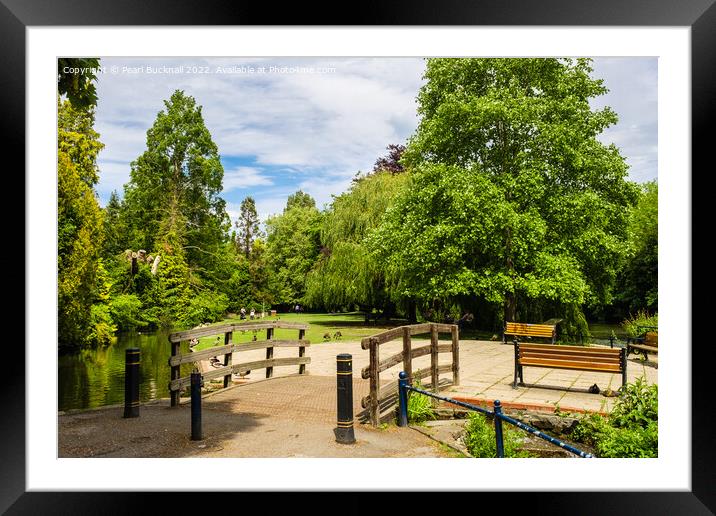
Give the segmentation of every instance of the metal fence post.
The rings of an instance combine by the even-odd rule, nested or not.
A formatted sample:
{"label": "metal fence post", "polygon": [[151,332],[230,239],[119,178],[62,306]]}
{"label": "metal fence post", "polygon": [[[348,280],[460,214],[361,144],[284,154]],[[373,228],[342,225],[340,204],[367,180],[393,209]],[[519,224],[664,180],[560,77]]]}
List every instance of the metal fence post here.
{"label": "metal fence post", "polygon": [[201,373],[195,370],[191,373],[191,440],[203,440],[202,431],[201,402],[201,388],[203,383]]}
{"label": "metal fence post", "polygon": [[356,442],[354,434],[353,401],[352,378],[352,355],[348,354],[339,354],[337,357],[337,426],[334,430],[337,442],[343,444],[352,444]]}
{"label": "metal fence post", "polygon": [[125,392],[124,418],[130,418],[139,417],[139,378],[140,348],[127,348],[125,354]]}
{"label": "metal fence post", "polygon": [[399,385],[398,389],[399,395],[399,403],[398,426],[403,427],[408,426],[408,417],[407,413],[408,399],[407,401],[408,392],[406,388],[409,382],[407,373],[404,371],[399,372]]}
{"label": "metal fence post", "polygon": [[499,400],[494,400],[494,421],[496,441],[497,453],[497,458],[504,458],[503,432],[501,415],[502,413],[502,409],[501,404]]}

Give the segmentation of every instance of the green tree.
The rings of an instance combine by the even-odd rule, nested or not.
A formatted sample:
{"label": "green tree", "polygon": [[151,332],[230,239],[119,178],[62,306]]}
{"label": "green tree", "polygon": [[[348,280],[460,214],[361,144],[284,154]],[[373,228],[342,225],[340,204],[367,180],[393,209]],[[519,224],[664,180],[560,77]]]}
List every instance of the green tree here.
{"label": "green tree", "polygon": [[[125,189],[124,201],[125,215],[134,237],[131,247],[148,251],[177,253],[180,248],[185,251],[187,264],[201,273],[211,269],[217,252],[225,240],[229,225],[229,220],[225,210],[225,201],[218,195],[222,192],[223,171],[217,147],[204,123],[201,106],[197,105],[195,99],[178,90],[164,103],[165,109],[159,112],[152,127],[147,132],[147,150],[131,164],[131,178]],[[160,249],[160,241],[164,249]]]}
{"label": "green tree", "polygon": [[627,166],[615,145],[604,146],[596,137],[618,119],[611,109],[592,110],[589,100],[606,92],[601,80],[592,79],[589,59],[440,59],[428,59],[425,77],[427,81],[418,94],[420,123],[401,160],[412,170],[411,179],[371,241],[378,259],[386,262],[390,285],[402,294],[446,302],[463,296],[478,296],[502,308],[504,320],[518,320],[518,300],[551,300],[567,306],[610,301],[615,275],[624,251],[628,209],[636,200],[636,186],[626,180]]}
{"label": "green tree", "polygon": [[262,239],[256,238],[253,242],[248,262],[251,292],[251,303],[250,307],[257,309],[261,308],[261,305],[269,306],[273,304],[274,300],[272,293],[272,279],[270,269],[268,263],[267,249],[266,244]]}
{"label": "green tree", "polygon": [[313,306],[337,308],[359,305],[367,310],[377,307],[391,311],[391,303],[406,302],[406,298],[392,295],[386,288],[384,264],[373,256],[365,242],[370,232],[380,225],[392,201],[406,181],[406,174],[393,175],[387,172],[377,172],[356,180],[348,191],[335,198],[321,225],[321,248],[319,260],[307,279],[307,302]]}
{"label": "green tree", "polygon": [[[299,191],[288,199],[287,206],[282,214],[269,218],[266,223],[267,231],[267,257],[274,285],[274,302],[291,306],[297,303],[305,303],[304,297],[306,289],[306,276],[316,262],[320,248],[320,213],[315,207],[315,201],[309,196]],[[297,197],[304,200],[296,202]]]}
{"label": "green tree", "polygon": [[223,170],[217,148],[203,120],[202,109],[192,97],[177,89],[164,104],[165,108],[159,112],[152,127],[147,131],[147,149],[131,165],[130,181],[126,184],[121,216],[127,223],[131,236],[130,249],[143,249],[161,257],[156,279],[149,284],[142,299],[149,320],[168,326],[176,321],[186,323],[199,312],[191,307],[192,300],[196,295],[212,285],[217,278],[212,274],[223,257],[222,252],[230,225],[225,209],[225,201],[218,195],[222,192]]}
{"label": "green tree", "polygon": [[58,93],[65,96],[76,109],[84,110],[93,108],[96,104],[97,100],[95,81],[96,81],[96,74],[99,67],[99,58],[58,58]]}
{"label": "green tree", "polygon": [[286,206],[283,211],[285,212],[295,207],[315,208],[316,204],[314,199],[310,195],[306,193],[301,190],[299,190],[293,194],[289,195]]}
{"label": "green tree", "polygon": [[116,191],[113,191],[107,204],[103,210],[104,228],[103,232],[104,236],[103,247],[103,256],[112,257],[120,253],[128,248],[129,241],[127,236],[128,232],[126,221],[124,221],[122,204]]}
{"label": "green tree", "polygon": [[658,185],[655,180],[641,185],[641,194],[638,202],[630,214],[629,223],[629,238],[628,245],[629,253],[625,265],[618,278],[618,301],[627,313],[636,313],[641,310],[647,310],[653,313],[658,310]]}
{"label": "green tree", "polygon": [[259,221],[254,198],[249,196],[244,199],[240,206],[240,213],[239,218],[235,224],[237,231],[236,239],[238,249],[243,253],[246,258],[250,257],[253,242],[259,234]]}
{"label": "green tree", "polygon": [[62,348],[78,348],[108,343],[114,330],[107,306],[108,283],[101,259],[103,217],[93,189],[98,180],[97,156],[103,145],[99,140],[99,134],[94,131],[94,114],[92,110],[75,109],[69,101],[59,101],[58,106],[58,317],[58,345]]}

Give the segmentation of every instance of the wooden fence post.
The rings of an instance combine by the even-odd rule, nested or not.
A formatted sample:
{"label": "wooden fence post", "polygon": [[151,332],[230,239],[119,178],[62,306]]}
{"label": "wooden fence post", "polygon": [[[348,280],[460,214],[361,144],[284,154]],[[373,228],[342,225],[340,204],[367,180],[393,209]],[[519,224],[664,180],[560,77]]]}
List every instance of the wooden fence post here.
{"label": "wooden fence post", "polygon": [[403,370],[406,372],[409,384],[412,385],[412,358],[411,339],[410,326],[403,326]]}
{"label": "wooden fence post", "polygon": [[[273,358],[273,353],[274,347],[266,347],[266,359],[268,360]],[[273,340],[273,332],[274,328],[267,328],[267,337],[266,335],[267,340]],[[273,375],[273,367],[266,367],[266,375],[265,373],[266,378],[271,378]]]}
{"label": "wooden fence post", "polygon": [[[305,346],[299,346],[299,358],[305,356]],[[299,329],[299,334],[298,336],[299,340],[303,340],[305,336],[305,330],[303,329]],[[299,374],[305,374],[305,364],[300,364],[299,367]]]}
{"label": "wooden fence post", "polygon": [[379,345],[377,339],[371,338],[370,341],[370,354],[369,358],[370,362],[370,414],[371,422],[376,428],[379,424],[379,367]]}
{"label": "wooden fence post", "polygon": [[[229,374],[224,376],[223,387],[226,388],[231,385],[232,375],[231,371]],[[232,332],[225,332],[224,346],[231,346],[232,336]],[[224,356],[224,366],[228,366],[232,364],[232,353],[226,353]]]}
{"label": "wooden fence post", "polygon": [[[171,401],[170,406],[174,407],[179,405],[180,397],[180,390],[171,390]],[[180,377],[180,365],[179,364],[171,367],[171,380],[178,380]],[[174,357],[179,354],[180,346],[181,342],[171,342],[171,356]]]}
{"label": "wooden fence post", "polygon": [[452,365],[453,381],[453,385],[459,385],[460,383],[459,353],[459,330],[457,326],[453,326],[451,329],[452,347],[451,349],[452,353]]}
{"label": "wooden fence post", "polygon": [[439,378],[438,367],[438,329],[436,324],[431,323],[430,327],[431,349],[431,373],[432,391],[437,394],[438,391]]}

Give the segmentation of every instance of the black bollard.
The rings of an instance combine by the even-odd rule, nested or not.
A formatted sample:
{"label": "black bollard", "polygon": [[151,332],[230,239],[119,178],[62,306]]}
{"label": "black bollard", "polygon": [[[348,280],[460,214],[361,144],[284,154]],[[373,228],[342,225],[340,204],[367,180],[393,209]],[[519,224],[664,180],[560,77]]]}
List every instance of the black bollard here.
{"label": "black bollard", "polygon": [[343,444],[351,444],[355,442],[353,423],[353,402],[352,379],[352,355],[348,354],[341,354],[337,356],[337,426],[334,430],[337,442]]}
{"label": "black bollard", "polygon": [[191,440],[203,440],[202,431],[201,406],[201,388],[203,384],[201,373],[195,370],[191,374]]}
{"label": "black bollard", "polygon": [[502,413],[501,401],[495,399],[494,404],[494,422],[496,442],[496,449],[498,458],[504,458],[504,451],[503,434],[502,419],[499,417]]}
{"label": "black bollard", "polygon": [[130,418],[139,417],[139,378],[140,348],[127,348],[125,355],[125,395],[124,418]]}
{"label": "black bollard", "polygon": [[397,423],[399,427],[404,427],[408,425],[408,392],[406,388],[409,384],[409,379],[407,374],[404,370],[399,373],[399,388],[398,386],[399,402],[398,419]]}

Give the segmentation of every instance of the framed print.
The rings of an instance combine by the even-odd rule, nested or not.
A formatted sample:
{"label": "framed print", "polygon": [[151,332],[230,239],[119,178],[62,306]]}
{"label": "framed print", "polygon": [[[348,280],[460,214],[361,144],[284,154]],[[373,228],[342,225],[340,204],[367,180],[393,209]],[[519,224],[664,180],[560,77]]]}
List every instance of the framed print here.
{"label": "framed print", "polygon": [[[45,513],[61,504],[66,512],[81,513],[120,507],[135,511],[158,492],[265,491],[348,491],[344,502],[359,505],[365,491],[398,491],[477,496],[488,491],[521,509],[536,504],[558,513],[604,514],[637,512],[707,514],[714,512],[710,387],[706,344],[692,342],[692,311],[698,304],[691,292],[692,163],[703,163],[716,91],[710,76],[716,64],[716,8],[711,0],[665,3],[583,2],[515,3],[500,6],[443,2],[439,8],[424,2],[362,7],[351,21],[324,12],[316,18],[305,12],[226,3],[156,2],[138,9],[132,2],[57,2],[52,5],[5,0],[0,4],[6,152],[25,148],[26,239],[25,274],[26,290],[24,367],[11,368],[3,395],[4,419],[0,441],[4,478],[0,486],[0,509],[10,514]],[[76,407],[61,393],[56,345],[63,321],[56,321],[58,274],[55,240],[65,229],[56,227],[58,142],[57,58],[99,59],[97,96],[105,101],[94,120],[106,149],[93,151],[110,182],[96,182],[100,204],[106,208],[114,191],[130,186],[135,218],[152,209],[141,167],[160,159],[150,151],[177,134],[171,130],[159,137],[177,105],[205,118],[212,134],[198,123],[191,134],[202,134],[185,165],[192,182],[206,182],[186,194],[226,209],[238,251],[248,259],[255,249],[240,245],[247,210],[245,192],[264,196],[252,208],[264,220],[289,208],[284,197],[301,187],[288,201],[328,205],[358,181],[345,171],[367,166],[351,156],[366,133],[375,139],[408,139],[419,124],[415,108],[423,58],[518,57],[593,57],[602,71],[621,58],[620,80],[636,105],[639,95],[658,95],[658,114],[643,142],[645,180],[658,178],[663,190],[659,208],[658,284],[663,331],[658,457],[646,459],[541,460],[521,459],[472,461],[431,458],[353,458],[295,453],[289,458],[189,456],[147,459],[113,453],[110,444],[96,457],[58,453],[58,411]],[[216,309],[218,294],[185,301],[186,312],[202,310],[186,327],[196,330],[213,309],[244,319],[272,316],[276,296],[247,309],[227,291],[225,304]],[[164,368],[158,380],[177,390],[191,384],[180,376],[179,337],[171,358],[161,355],[156,362]],[[146,259],[138,244],[127,256],[126,269],[151,281],[160,260]],[[269,380],[275,363],[305,364],[303,346],[298,357],[274,359],[272,346],[251,367]],[[216,266],[217,255],[188,240],[182,251],[196,256],[196,269]],[[302,297],[282,298],[280,312],[301,313]],[[312,341],[339,339],[348,326],[311,337]],[[324,131],[313,136],[302,122],[319,118]],[[211,182],[220,153],[224,184]],[[172,216],[153,229],[172,236]],[[261,276],[258,262],[246,262],[246,276]],[[360,82],[369,94],[340,95]],[[115,323],[128,313],[134,300],[125,296],[124,312],[113,315]],[[233,365],[230,353],[223,363],[207,364],[208,371]],[[342,68],[360,79],[348,84],[336,71]],[[242,96],[235,95],[236,83],[225,75],[242,76]],[[227,330],[226,343],[239,342],[239,331]],[[227,222],[197,216],[206,227]],[[296,339],[271,330],[266,339]],[[199,354],[210,345],[198,332]],[[303,178],[285,185],[280,174]],[[238,383],[251,371],[236,369]],[[164,311],[145,316],[160,322]],[[388,131],[374,121],[394,123]],[[400,266],[408,270],[408,260],[401,254]]]}

